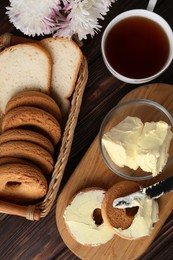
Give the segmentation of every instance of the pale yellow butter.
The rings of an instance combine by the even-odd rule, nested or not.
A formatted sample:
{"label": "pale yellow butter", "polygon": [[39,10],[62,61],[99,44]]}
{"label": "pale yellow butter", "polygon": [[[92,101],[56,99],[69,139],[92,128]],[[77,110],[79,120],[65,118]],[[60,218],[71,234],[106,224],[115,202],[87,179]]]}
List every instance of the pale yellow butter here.
{"label": "pale yellow butter", "polygon": [[136,170],[139,166],[143,171],[150,172],[155,176],[161,172],[166,164],[169,156],[168,152],[171,140],[173,136],[170,127],[167,123],[162,121],[156,122],[146,122],[144,125],[139,118],[135,117],[130,117],[128,116],[122,121],[108,132],[103,135],[102,142],[108,154],[113,162],[120,167],[126,166],[134,170]]}
{"label": "pale yellow butter", "polygon": [[117,125],[111,129],[108,133],[105,133],[102,139],[102,142],[108,153],[112,161],[120,167],[129,166],[127,167],[134,169],[135,171],[138,167],[136,160],[137,145],[136,141],[139,137],[141,133],[143,127],[143,123],[142,122],[139,118],[135,117],[127,117]]}
{"label": "pale yellow butter", "polygon": [[170,127],[166,122],[161,121],[157,122],[145,123],[142,131],[141,135],[138,140],[138,149],[136,161],[140,168],[147,172],[152,172],[153,176],[155,176],[160,172],[161,172],[166,164],[169,155],[168,152],[169,147],[171,139],[172,139],[173,135],[170,129]]}
{"label": "pale yellow butter", "polygon": [[159,219],[159,209],[157,201],[155,200],[150,199],[146,196],[143,200],[137,200],[139,201],[134,200],[132,203],[131,207],[137,206],[139,207],[138,211],[135,216],[133,221],[130,227],[124,230],[123,230],[120,228],[115,230],[120,234],[129,238],[137,238],[150,235],[153,229],[154,225]]}
{"label": "pale yellow butter", "polygon": [[90,190],[86,192],[81,192],[77,194],[71,203],[66,209],[63,217],[71,232],[75,238],[79,243],[87,245],[96,246],[103,244],[110,240],[114,235],[114,231],[109,228],[104,222],[100,225],[96,225],[93,217],[93,213],[95,209],[101,209],[101,204],[105,195],[105,190]]}

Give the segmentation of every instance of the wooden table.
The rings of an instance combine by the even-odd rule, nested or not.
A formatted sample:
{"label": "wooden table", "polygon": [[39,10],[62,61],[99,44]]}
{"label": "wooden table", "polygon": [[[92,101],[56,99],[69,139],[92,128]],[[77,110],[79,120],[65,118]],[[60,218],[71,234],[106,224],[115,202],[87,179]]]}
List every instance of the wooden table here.
{"label": "wooden table", "polygon": [[[104,28],[113,17],[126,10],[137,8],[146,8],[148,1],[130,0],[118,0],[112,6],[111,10],[105,18],[102,22],[101,20],[102,30],[91,39],[90,37],[85,41],[82,49],[88,61],[89,67],[89,79],[85,91],[82,104],[70,157],[64,175],[59,194],[64,186],[97,134],[103,118],[110,109],[126,94],[130,91],[140,86],[138,85],[132,85],[123,83],[112,76],[106,68],[102,59],[100,47],[101,38]],[[58,232],[55,220],[55,202],[49,215],[38,222],[32,222],[19,217],[0,214],[0,259],[21,259],[26,260],[35,259],[78,259],[66,246],[62,240]],[[172,259],[173,251],[173,212],[151,245],[145,253],[140,259]],[[11,32],[17,36],[24,36],[18,31],[9,23],[7,15],[5,15],[5,7],[9,5],[8,0],[0,0],[0,34],[7,32]],[[173,29],[173,0],[158,0],[155,12],[163,16]],[[158,78],[152,82],[173,84],[173,63],[167,70],[167,71]]]}

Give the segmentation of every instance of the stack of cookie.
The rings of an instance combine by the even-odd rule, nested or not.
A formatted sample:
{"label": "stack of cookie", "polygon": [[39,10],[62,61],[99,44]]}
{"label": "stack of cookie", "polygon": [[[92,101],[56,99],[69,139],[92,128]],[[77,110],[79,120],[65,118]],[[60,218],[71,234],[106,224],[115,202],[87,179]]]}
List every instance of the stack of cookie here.
{"label": "stack of cookie", "polygon": [[59,142],[61,135],[61,112],[59,107],[51,97],[46,94],[34,90],[33,90],[19,92],[18,94],[11,98],[6,107],[5,114],[2,121],[2,133],[0,137],[0,198],[10,202],[21,203],[31,202],[38,200],[46,194],[48,186],[47,182],[53,170],[54,164],[53,156],[55,147]]}

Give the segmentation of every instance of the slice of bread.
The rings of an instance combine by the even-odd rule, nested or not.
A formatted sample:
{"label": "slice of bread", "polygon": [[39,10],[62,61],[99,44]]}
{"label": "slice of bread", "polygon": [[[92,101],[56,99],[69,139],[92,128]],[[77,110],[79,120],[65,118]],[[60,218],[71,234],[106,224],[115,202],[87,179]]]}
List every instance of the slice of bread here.
{"label": "slice of bread", "polygon": [[0,111],[1,115],[4,114],[6,105],[10,98],[15,95],[22,90],[28,89],[33,90],[39,90],[45,93],[50,94],[50,86],[52,71],[52,60],[50,55],[48,51],[46,51],[43,47],[38,44],[34,43],[27,43],[25,44],[20,44],[6,48],[5,50],[0,53],[0,68],[1,66],[0,75]]}
{"label": "slice of bread", "polygon": [[114,231],[111,230],[109,226],[106,226],[102,219],[101,206],[106,191],[104,189],[97,187],[89,187],[83,189],[78,192],[70,199],[69,203],[64,212],[63,217],[65,223],[67,228],[67,230],[76,241],[81,244],[88,247],[94,247],[99,246],[104,244],[114,237]]}
{"label": "slice of bread", "polygon": [[46,179],[43,174],[41,170],[39,168],[25,164],[16,163],[13,163],[9,164],[4,164],[0,166],[0,198],[5,201],[8,201],[14,203],[20,204],[36,201],[41,198],[46,194],[48,187]]}
{"label": "slice of bread", "polygon": [[68,113],[70,105],[69,98],[71,96],[74,89],[82,59],[83,56],[81,51],[77,44],[75,44],[72,40],[61,38],[47,38],[40,41],[40,43],[45,49],[49,51],[53,61],[52,75],[51,90],[51,95],[54,99],[59,105],[61,109],[63,115],[66,115]]}
{"label": "slice of bread", "polygon": [[33,107],[22,106],[13,109],[8,112],[3,118],[2,123],[2,133],[8,130],[13,129],[19,128],[32,129],[32,130],[40,133],[48,137],[54,145],[55,147],[59,141],[61,137],[61,127],[59,123],[52,115],[41,109]]}
{"label": "slice of bread", "polygon": [[14,108],[21,106],[29,106],[39,108],[44,110],[49,113],[53,116],[59,121],[61,121],[61,112],[59,107],[53,98],[52,98],[48,95],[39,91],[33,90],[35,91],[30,90],[26,90],[20,92],[16,95],[11,98],[7,104],[5,112],[7,113]]}
{"label": "slice of bread", "polygon": [[12,129],[6,131],[0,135],[0,146],[3,142],[4,143],[11,141],[28,141],[39,145],[43,148],[47,150],[52,156],[54,152],[54,148],[53,145],[49,139],[45,136],[41,134],[31,130],[23,129]]}
{"label": "slice of bread", "polygon": [[50,153],[43,148],[37,144],[31,142],[25,141],[10,141],[0,145],[0,158],[5,157],[13,157],[24,159],[30,161],[34,164],[35,164],[44,172],[45,176],[51,175],[53,170],[54,162],[52,157]]}

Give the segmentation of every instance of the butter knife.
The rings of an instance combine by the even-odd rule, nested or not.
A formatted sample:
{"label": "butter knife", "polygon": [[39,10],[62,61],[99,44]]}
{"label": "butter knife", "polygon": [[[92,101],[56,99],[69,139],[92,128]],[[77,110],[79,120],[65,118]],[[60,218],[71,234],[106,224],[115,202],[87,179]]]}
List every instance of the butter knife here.
{"label": "butter knife", "polygon": [[142,200],[147,197],[146,196],[150,198],[151,199],[156,199],[165,194],[171,191],[173,191],[173,176],[171,176],[163,180],[158,182],[145,188],[143,188],[138,191],[123,197],[120,197],[114,200],[113,203],[113,207],[116,208],[126,208],[131,207],[132,203],[133,200],[137,201]]}

